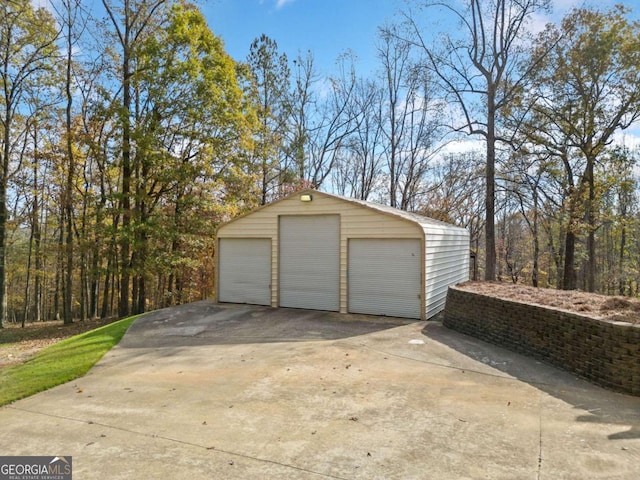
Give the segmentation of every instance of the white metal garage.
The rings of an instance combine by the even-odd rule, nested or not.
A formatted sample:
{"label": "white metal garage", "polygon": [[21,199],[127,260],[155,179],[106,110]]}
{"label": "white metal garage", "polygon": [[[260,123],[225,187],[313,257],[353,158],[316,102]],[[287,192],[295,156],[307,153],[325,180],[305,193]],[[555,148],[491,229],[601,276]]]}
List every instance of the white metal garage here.
{"label": "white metal garage", "polygon": [[309,190],[289,196],[222,225],[218,230],[216,296],[218,301],[266,304],[275,307],[290,307],[428,319],[443,309],[448,286],[468,279],[469,259],[469,234],[465,229],[393,208],[316,191]]}
{"label": "white metal garage", "polygon": [[377,239],[350,239],[348,254],[348,311],[352,313],[383,315],[421,319],[421,243],[419,239]]}
{"label": "white metal garage", "polygon": [[335,311],[339,311],[339,215],[297,215],[295,216],[281,216],[279,232],[279,278],[280,306],[287,307]]}
{"label": "white metal garage", "polygon": [[271,238],[224,238],[219,241],[219,273],[218,298],[220,302],[241,303],[264,305],[271,305]]}

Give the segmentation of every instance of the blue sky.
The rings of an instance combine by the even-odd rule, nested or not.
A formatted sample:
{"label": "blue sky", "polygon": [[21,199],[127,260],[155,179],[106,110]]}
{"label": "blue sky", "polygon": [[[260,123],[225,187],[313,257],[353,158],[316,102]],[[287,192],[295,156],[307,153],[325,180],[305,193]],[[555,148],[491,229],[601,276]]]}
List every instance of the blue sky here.
{"label": "blue sky", "polygon": [[[399,10],[414,2],[402,0],[202,0],[199,4],[208,21],[210,28],[224,40],[227,52],[235,59],[241,61],[246,59],[252,41],[263,33],[277,41],[280,50],[293,59],[300,50],[303,54],[310,49],[314,54],[318,74],[327,75],[335,72],[334,65],[338,56],[349,49],[355,53],[358,59],[357,70],[360,75],[367,76],[377,67],[376,51],[377,31],[386,21],[392,21]],[[556,21],[571,8],[592,3],[604,8],[618,2],[634,7],[637,16],[640,7],[638,0],[552,0],[553,12],[550,16],[538,15],[535,20],[537,29],[541,29],[548,21]],[[449,0],[453,3],[460,0]]]}
{"label": "blue sky", "polygon": [[308,50],[313,51],[319,75],[332,73],[336,58],[347,49],[351,49],[358,56],[360,73],[365,74],[375,65],[377,28],[387,19],[391,19],[402,3],[398,0],[210,0],[200,5],[207,18],[210,28],[224,40],[227,52],[236,60],[244,60],[254,39],[264,33],[276,41],[280,50],[293,59],[300,50],[303,54]]}
{"label": "blue sky", "polygon": [[[213,32],[223,39],[227,51],[235,60],[242,61],[246,59],[252,41],[264,33],[276,41],[281,52],[286,53],[291,61],[300,52],[305,53],[308,49],[314,54],[317,75],[324,76],[336,73],[335,62],[339,55],[348,50],[353,51],[357,58],[356,70],[359,76],[370,77],[378,67],[376,46],[379,26],[398,18],[398,11],[417,1],[405,0],[202,0],[199,4]],[[550,21],[557,22],[572,8],[591,4],[601,8],[606,8],[616,3],[622,3],[631,7],[635,18],[640,16],[640,0],[552,0],[553,11],[548,15],[536,15],[532,27],[539,31]],[[640,145],[640,126],[623,133],[616,135],[629,146]],[[457,146],[466,150],[468,145]],[[461,0],[449,0],[453,3]],[[447,26],[440,24],[439,28]]]}

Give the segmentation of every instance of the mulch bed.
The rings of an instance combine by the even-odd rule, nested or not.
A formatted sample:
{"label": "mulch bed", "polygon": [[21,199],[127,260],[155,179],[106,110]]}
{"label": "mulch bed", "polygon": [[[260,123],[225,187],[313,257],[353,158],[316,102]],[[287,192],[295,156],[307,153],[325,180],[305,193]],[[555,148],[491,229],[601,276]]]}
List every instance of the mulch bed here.
{"label": "mulch bed", "polygon": [[582,314],[594,318],[640,324],[640,299],[618,296],[609,296],[578,291],[565,291],[546,288],[536,288],[528,286],[497,282],[467,282],[457,287],[465,290],[484,295],[493,296],[502,299],[556,308]]}

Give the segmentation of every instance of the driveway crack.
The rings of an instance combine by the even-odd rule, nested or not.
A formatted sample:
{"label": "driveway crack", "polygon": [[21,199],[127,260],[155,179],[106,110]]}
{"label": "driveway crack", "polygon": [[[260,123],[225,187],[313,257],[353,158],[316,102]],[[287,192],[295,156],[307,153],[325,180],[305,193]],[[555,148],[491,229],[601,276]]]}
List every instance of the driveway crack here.
{"label": "driveway crack", "polygon": [[543,406],[542,395],[539,395],[539,434],[538,457],[537,474],[536,479],[541,480],[541,475],[543,459],[543,437],[542,432],[543,422],[542,424],[543,412],[542,413]]}
{"label": "driveway crack", "polygon": [[161,435],[143,432],[98,422],[60,415],[45,413],[17,407],[9,405],[4,407],[5,408],[32,414],[74,422],[95,425],[136,435],[140,435],[145,437],[158,439],[183,445],[203,449],[209,451],[213,451],[240,458],[271,464],[324,478],[339,480],[348,480],[347,478],[311,470],[306,468],[273,460],[233,451],[227,450],[222,448],[207,446],[174,438]]}

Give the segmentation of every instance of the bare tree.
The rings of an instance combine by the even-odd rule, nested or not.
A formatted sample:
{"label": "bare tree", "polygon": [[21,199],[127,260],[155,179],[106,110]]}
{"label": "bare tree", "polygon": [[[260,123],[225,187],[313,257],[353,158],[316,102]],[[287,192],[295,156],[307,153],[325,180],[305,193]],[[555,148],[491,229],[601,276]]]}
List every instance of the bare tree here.
{"label": "bare tree", "polygon": [[321,186],[345,152],[349,136],[359,128],[363,118],[362,111],[354,107],[354,100],[356,96],[357,81],[351,53],[347,52],[338,59],[339,75],[328,79],[330,88],[328,94],[324,100],[317,103],[317,107],[311,114],[308,124],[307,142],[304,169],[306,179],[317,188]]}
{"label": "bare tree", "polygon": [[387,161],[388,175],[389,203],[393,206],[405,210],[415,208],[417,198],[421,193],[421,187],[431,159],[438,150],[436,146],[439,139],[439,123],[436,118],[435,84],[430,77],[430,72],[415,62],[411,44],[400,38],[398,26],[389,26],[380,30],[381,43],[378,48],[378,55],[381,62],[381,79],[385,94],[381,117],[386,143],[385,156]]}
{"label": "bare tree", "polygon": [[524,50],[522,43],[526,32],[527,22],[535,13],[548,6],[549,0],[465,0],[460,8],[450,2],[424,1],[420,6],[429,11],[439,9],[454,20],[460,28],[439,37],[437,46],[428,43],[424,35],[425,29],[411,12],[406,13],[409,41],[421,48],[425,56],[424,67],[432,71],[446,95],[448,101],[459,108],[460,116],[452,121],[451,128],[455,131],[483,137],[486,143],[486,186],[485,199],[486,221],[485,230],[486,242],[485,279],[494,280],[496,275],[495,218],[495,180],[496,146],[501,137],[498,133],[498,124],[502,111],[508,108],[515,92],[519,91],[529,72],[520,70],[519,60]]}
{"label": "bare tree", "polygon": [[484,203],[477,193],[484,189],[484,177],[482,169],[478,167],[478,160],[479,152],[469,152],[443,155],[441,159],[435,162],[430,170],[428,178],[428,185],[417,210],[429,217],[450,223],[456,224],[469,230],[472,253],[474,257],[472,278],[477,281],[479,273],[479,268],[477,260],[480,254],[481,238],[484,225]]}
{"label": "bare tree", "polygon": [[289,134],[287,149],[290,165],[286,165],[285,169],[289,169],[297,175],[296,181],[303,181],[306,177],[306,170],[305,154],[308,138],[308,131],[311,113],[317,106],[318,101],[315,90],[319,77],[315,69],[314,56],[309,50],[304,57],[300,52],[293,62],[292,91],[289,95],[288,103],[289,117],[291,128],[285,130],[285,134]]}
{"label": "bare tree", "polygon": [[381,111],[384,93],[382,88],[374,81],[358,79],[352,105],[355,115],[362,115],[359,127],[347,138],[345,152],[333,172],[333,182],[340,194],[363,200],[367,200],[375,189],[379,188],[382,180],[384,137],[381,119]]}
{"label": "bare tree", "polygon": [[389,181],[389,202],[392,207],[399,207],[397,198],[401,164],[400,158],[401,154],[401,143],[409,126],[407,124],[409,116],[407,115],[408,103],[403,96],[407,88],[408,71],[411,67],[410,59],[411,45],[397,37],[397,31],[395,27],[389,27],[381,31],[381,44],[378,48],[378,56],[382,65],[382,72],[385,95],[385,114],[382,120],[387,126],[384,130],[387,141],[387,148],[386,152]]}

